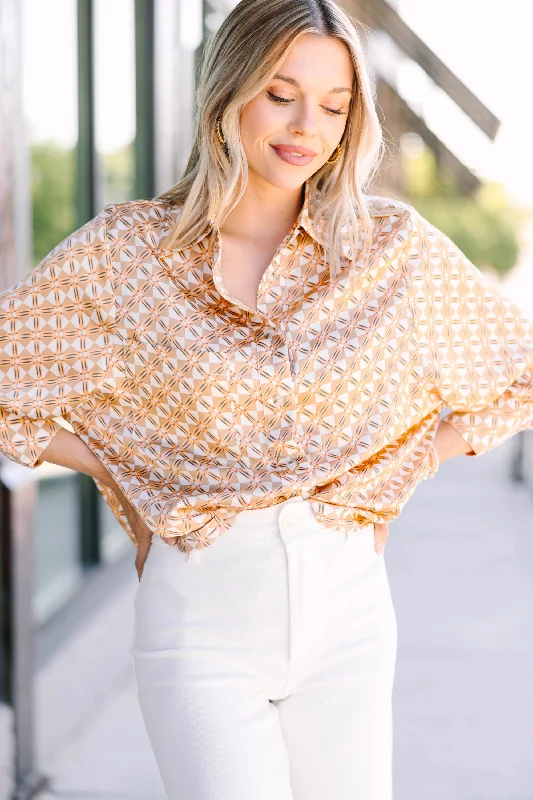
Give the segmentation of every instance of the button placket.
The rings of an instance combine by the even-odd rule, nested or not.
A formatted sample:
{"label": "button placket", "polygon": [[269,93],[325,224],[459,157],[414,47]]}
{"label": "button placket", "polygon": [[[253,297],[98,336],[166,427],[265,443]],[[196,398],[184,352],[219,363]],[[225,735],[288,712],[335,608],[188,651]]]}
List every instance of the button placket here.
{"label": "button placket", "polygon": [[290,469],[296,470],[303,469],[305,465],[302,463],[302,459],[304,459],[306,454],[304,449],[298,441],[292,439],[284,442],[282,446],[287,455],[283,461],[284,464]]}
{"label": "button placket", "polygon": [[[269,408],[278,409],[282,407],[291,394],[294,385],[291,374],[288,368],[287,345],[285,335],[271,325],[267,325],[257,332],[257,345],[259,352],[258,362],[260,366],[262,392],[265,404]],[[267,358],[267,354],[272,352],[271,358]]]}
{"label": "button placket", "polygon": [[[295,368],[290,356],[286,333],[278,328],[278,322],[271,318],[263,320],[257,315],[250,320],[257,324],[257,335],[258,361],[262,394],[265,407],[272,414],[270,421],[272,433],[269,439],[272,450],[272,456],[276,464],[285,472],[292,472],[301,468],[302,449],[297,445],[295,457],[291,458],[284,442],[287,438],[292,442],[293,428],[296,424],[298,411],[296,406],[294,374]],[[285,247],[280,247],[268,269],[269,281],[271,281],[274,273],[281,286],[281,295],[267,306],[286,317],[287,311],[286,282],[284,276],[284,270],[281,266],[282,257],[288,254]],[[265,273],[259,289],[258,296],[267,283]],[[291,235],[296,236],[297,231],[293,231]]]}

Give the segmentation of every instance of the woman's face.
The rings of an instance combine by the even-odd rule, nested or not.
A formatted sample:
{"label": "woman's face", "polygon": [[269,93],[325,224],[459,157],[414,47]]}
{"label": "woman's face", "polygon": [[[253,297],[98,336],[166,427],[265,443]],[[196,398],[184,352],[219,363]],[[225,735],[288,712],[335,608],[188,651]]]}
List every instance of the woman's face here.
{"label": "woman's face", "polygon": [[[293,44],[277,74],[261,93],[243,107],[240,120],[240,132],[249,167],[249,179],[258,185],[263,181],[282,189],[294,189],[299,187],[332,157],[345,129],[354,79],[354,69],[349,52],[345,45],[334,37],[323,37],[313,34],[305,34]],[[284,159],[275,147],[280,145],[305,148],[313,155],[299,159],[287,154]]]}

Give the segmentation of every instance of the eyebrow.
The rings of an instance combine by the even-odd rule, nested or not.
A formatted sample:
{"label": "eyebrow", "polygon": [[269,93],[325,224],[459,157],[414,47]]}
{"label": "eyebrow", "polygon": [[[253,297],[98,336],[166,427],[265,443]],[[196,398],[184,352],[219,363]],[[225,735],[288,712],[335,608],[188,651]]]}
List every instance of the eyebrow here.
{"label": "eyebrow", "polygon": [[[294,78],[277,73],[272,78],[277,79],[284,81],[293,85],[300,89],[300,83]],[[351,88],[347,87],[336,87],[329,90],[329,93],[342,93],[346,92],[352,94]]]}

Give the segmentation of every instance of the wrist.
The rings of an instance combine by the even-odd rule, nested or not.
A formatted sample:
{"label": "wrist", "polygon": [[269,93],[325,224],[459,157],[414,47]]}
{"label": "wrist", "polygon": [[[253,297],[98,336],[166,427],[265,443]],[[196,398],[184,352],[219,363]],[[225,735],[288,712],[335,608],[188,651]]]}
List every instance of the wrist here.
{"label": "wrist", "polygon": [[430,445],[429,452],[429,457],[428,461],[429,467],[428,473],[424,476],[424,480],[434,478],[439,468],[440,464],[440,460],[439,455],[437,449],[435,445],[435,441],[432,441]]}
{"label": "wrist", "polygon": [[468,443],[454,426],[449,424],[445,420],[441,420],[437,429],[434,441],[440,463],[458,455],[471,452],[471,447]]}
{"label": "wrist", "polygon": [[121,502],[125,499],[121,489],[111,473],[107,470],[98,458],[98,463],[94,469],[92,469],[90,474],[100,483],[108,489],[114,492],[114,493]]}

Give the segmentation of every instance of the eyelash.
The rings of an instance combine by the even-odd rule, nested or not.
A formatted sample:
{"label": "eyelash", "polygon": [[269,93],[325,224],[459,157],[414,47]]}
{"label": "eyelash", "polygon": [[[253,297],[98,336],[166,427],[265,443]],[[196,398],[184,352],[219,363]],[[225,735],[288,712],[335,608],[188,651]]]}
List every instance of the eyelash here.
{"label": "eyelash", "polygon": [[[284,98],[281,98],[268,91],[267,90],[267,95],[271,101],[280,104],[289,104],[295,101]],[[325,110],[328,113],[334,115],[346,115],[347,112],[344,112],[340,110],[336,110],[330,109],[326,107]]]}

